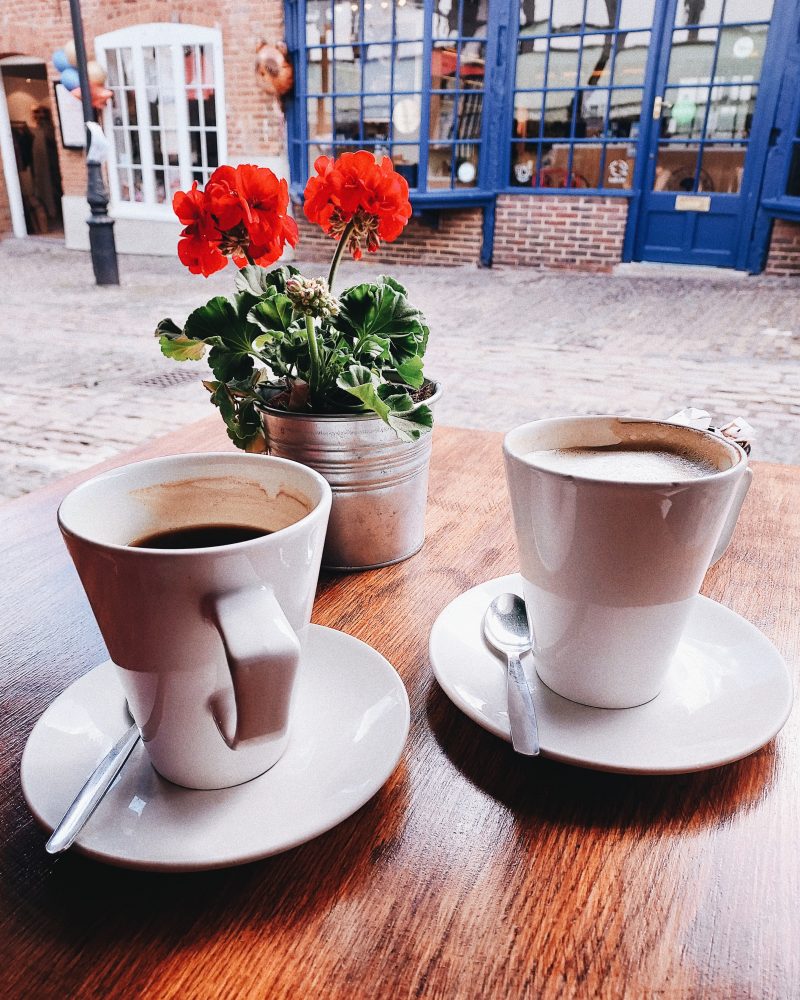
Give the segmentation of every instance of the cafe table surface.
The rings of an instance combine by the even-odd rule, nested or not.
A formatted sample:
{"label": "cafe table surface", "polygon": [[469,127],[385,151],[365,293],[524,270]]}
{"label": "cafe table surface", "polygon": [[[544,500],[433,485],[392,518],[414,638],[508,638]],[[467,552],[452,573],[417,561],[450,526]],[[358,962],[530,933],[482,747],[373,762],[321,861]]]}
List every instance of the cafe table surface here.
{"label": "cafe table surface", "polygon": [[[428,635],[438,614],[458,595],[483,581],[516,571],[516,552],[503,472],[500,434],[437,427],[434,436],[425,546],[402,564],[361,574],[322,574],[312,620],[356,636],[380,651],[397,669],[410,695],[412,728],[402,759],[386,785],[360,810],[329,832],[286,853],[240,867],[193,874],[155,874],[113,868],[70,853],[51,859],[21,796],[19,770],[24,743],[41,713],[69,684],[108,657],[55,523],[56,505],[68,489],[99,470],[81,473],[0,507],[2,562],[2,862],[0,900],[0,996],[5,997],[401,998],[562,997],[788,998],[800,996],[800,747],[796,710],[775,740],[744,760],[705,772],[675,776],[613,775],[515,755],[508,744],[481,729],[451,704],[434,679],[428,657]],[[755,478],[730,549],[708,575],[702,591],[763,629],[786,659],[796,684],[800,648],[800,468],[755,463]],[[231,448],[215,416],[107,463],[104,467],[160,455]]]}

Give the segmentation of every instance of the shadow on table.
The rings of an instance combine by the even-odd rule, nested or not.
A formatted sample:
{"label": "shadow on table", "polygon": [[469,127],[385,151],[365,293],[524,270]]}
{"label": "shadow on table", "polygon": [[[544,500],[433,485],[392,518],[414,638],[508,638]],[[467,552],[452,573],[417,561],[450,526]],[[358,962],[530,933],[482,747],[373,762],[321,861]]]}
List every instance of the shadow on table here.
{"label": "shadow on table", "polygon": [[322,922],[337,900],[367,893],[376,861],[390,855],[407,812],[409,793],[406,766],[402,761],[389,783],[352,816],[312,841],[276,856],[237,867],[196,873],[152,873],[115,868],[68,852],[54,859],[44,853],[45,834],[29,818],[0,847],[0,856],[6,899],[0,905],[0,924],[8,920],[24,938],[51,942],[53,954],[77,955],[89,939],[94,955],[127,942],[129,953],[148,950],[151,967],[181,947],[196,948],[217,935],[220,927],[248,927],[248,933],[291,935],[295,925]]}
{"label": "shadow on table", "polygon": [[657,823],[663,832],[721,823],[733,815],[756,806],[767,795],[775,777],[774,743],[743,760],[717,768],[689,774],[651,776],[608,773],[560,763],[542,757],[526,758],[516,754],[508,743],[482,729],[455,707],[432,679],[426,698],[427,719],[436,741],[458,770],[478,788],[515,812],[521,825],[539,822],[603,829],[647,829]]}

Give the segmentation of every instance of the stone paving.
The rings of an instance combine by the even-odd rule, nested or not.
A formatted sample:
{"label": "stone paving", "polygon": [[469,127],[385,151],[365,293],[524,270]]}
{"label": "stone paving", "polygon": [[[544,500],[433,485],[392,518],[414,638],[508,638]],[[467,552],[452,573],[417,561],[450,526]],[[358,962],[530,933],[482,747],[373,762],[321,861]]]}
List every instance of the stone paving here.
{"label": "stone paving", "polygon": [[[744,415],[757,429],[754,457],[800,465],[800,282],[794,279],[694,275],[594,275],[512,269],[396,267],[390,271],[408,286],[414,303],[426,312],[432,332],[426,369],[446,385],[436,416],[440,423],[501,431],[538,416],[607,412],[665,417],[688,402],[721,416]],[[121,287],[96,288],[88,256],[43,239],[0,241],[0,344],[5,387],[0,395],[0,500],[10,498],[213,412],[200,381],[204,366],[188,362],[180,365],[162,358],[152,334],[157,320],[168,315],[181,322],[189,311],[213,295],[232,290],[232,267],[207,280],[188,274],[174,258],[120,258]],[[343,266],[344,282],[377,270],[368,264]],[[320,265],[308,265],[307,274],[322,273]]]}

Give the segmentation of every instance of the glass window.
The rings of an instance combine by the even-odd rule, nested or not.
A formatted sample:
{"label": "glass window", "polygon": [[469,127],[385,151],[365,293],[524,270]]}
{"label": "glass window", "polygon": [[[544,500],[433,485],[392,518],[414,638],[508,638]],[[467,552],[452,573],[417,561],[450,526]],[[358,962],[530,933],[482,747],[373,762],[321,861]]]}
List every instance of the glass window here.
{"label": "glass window", "polygon": [[654,7],[654,0],[519,0],[520,35],[517,50],[509,183],[514,188],[620,190],[631,189],[635,162],[635,145],[642,113],[643,87],[648,56]]}
{"label": "glass window", "polygon": [[225,142],[220,89],[216,83],[218,73],[216,62],[221,56],[221,39],[218,31],[181,24],[154,24],[123,29],[95,39],[96,51],[107,67],[111,102],[105,113],[105,128],[112,138],[109,171],[112,201],[168,209],[175,192],[196,180],[202,186],[221,161]]}
{"label": "glass window", "polygon": [[[435,0],[427,10],[423,0],[353,0],[322,5],[318,0],[305,0],[306,43],[301,58],[305,58],[305,94],[298,93],[299,114],[305,118],[305,136],[295,138],[295,146],[305,144],[304,154],[294,162],[295,180],[304,183],[317,156],[361,148],[373,151],[377,157],[388,154],[414,190],[454,190],[477,185],[483,129],[483,109],[489,0]],[[424,43],[426,36],[432,39],[429,50]]]}

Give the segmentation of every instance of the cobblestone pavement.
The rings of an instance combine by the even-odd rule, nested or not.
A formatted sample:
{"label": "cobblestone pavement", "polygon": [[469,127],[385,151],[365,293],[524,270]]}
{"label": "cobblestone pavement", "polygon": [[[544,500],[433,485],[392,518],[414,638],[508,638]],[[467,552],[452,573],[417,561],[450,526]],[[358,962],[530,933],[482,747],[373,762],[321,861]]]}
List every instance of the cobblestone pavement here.
{"label": "cobblestone pavement", "polygon": [[[608,276],[507,269],[397,267],[391,272],[409,287],[412,301],[426,312],[432,332],[426,371],[444,381],[445,391],[436,414],[440,423],[503,431],[525,420],[556,414],[613,412],[664,417],[689,401],[721,416],[746,415],[758,432],[754,457],[800,465],[800,281],[771,278]],[[232,290],[232,268],[207,280],[187,274],[174,258],[120,258],[121,287],[96,288],[88,255],[39,239],[0,241],[0,345],[5,386],[0,398],[0,499],[10,498],[211,413],[199,363],[176,364],[161,357],[152,334],[157,321],[167,314],[180,321],[206,298]],[[341,269],[344,281],[376,269],[350,264]],[[322,273],[320,265],[309,265],[308,273]]]}

